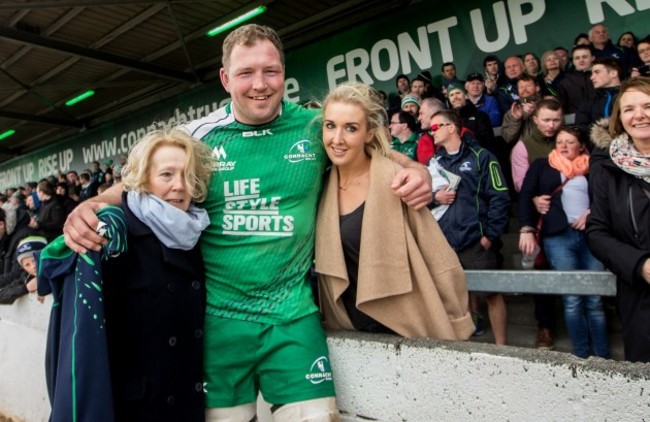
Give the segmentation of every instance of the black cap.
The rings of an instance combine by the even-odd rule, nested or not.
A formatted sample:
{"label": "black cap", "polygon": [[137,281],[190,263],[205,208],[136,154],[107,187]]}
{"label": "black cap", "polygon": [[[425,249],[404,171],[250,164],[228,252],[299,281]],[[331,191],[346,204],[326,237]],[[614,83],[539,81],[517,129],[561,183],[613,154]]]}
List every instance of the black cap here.
{"label": "black cap", "polygon": [[468,82],[476,80],[481,80],[479,81],[484,82],[484,77],[479,73],[472,73],[467,76],[466,81]]}

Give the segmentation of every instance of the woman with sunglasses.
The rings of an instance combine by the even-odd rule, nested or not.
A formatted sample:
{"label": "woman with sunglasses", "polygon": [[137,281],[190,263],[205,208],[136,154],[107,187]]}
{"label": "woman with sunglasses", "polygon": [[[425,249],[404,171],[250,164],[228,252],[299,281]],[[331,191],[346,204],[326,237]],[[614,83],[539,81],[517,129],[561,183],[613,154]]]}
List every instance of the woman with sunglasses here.
{"label": "woman with sunglasses", "polygon": [[386,120],[385,111],[377,101],[375,91],[365,84],[348,83],[336,87],[324,101],[322,130],[324,146],[332,164],[322,195],[318,213],[316,235],[316,271],[319,275],[319,290],[323,315],[327,328],[398,334],[407,337],[428,337],[440,339],[467,339],[475,330],[467,306],[467,292],[464,274],[457,258],[429,211],[425,209],[416,211],[406,206],[389,188],[390,182],[401,167],[389,158],[389,134],[384,125]]}

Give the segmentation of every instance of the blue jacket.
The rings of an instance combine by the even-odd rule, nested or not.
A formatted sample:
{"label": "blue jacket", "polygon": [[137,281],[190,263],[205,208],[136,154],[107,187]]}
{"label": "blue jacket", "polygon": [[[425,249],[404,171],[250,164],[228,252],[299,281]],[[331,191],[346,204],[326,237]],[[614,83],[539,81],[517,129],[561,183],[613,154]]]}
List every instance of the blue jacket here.
{"label": "blue jacket", "polygon": [[500,165],[492,153],[477,145],[462,142],[459,153],[451,156],[444,148],[440,148],[435,157],[443,168],[461,177],[461,181],[456,194],[456,198],[439,222],[440,226],[448,241],[454,250],[460,251],[477,242],[483,235],[493,241],[506,232],[508,224],[508,209],[510,201],[508,190]]}
{"label": "blue jacket", "polygon": [[497,127],[501,125],[502,119],[502,114],[499,108],[498,103],[494,96],[488,95],[484,93],[475,104],[476,108],[481,111],[485,113],[489,116],[492,127]]}

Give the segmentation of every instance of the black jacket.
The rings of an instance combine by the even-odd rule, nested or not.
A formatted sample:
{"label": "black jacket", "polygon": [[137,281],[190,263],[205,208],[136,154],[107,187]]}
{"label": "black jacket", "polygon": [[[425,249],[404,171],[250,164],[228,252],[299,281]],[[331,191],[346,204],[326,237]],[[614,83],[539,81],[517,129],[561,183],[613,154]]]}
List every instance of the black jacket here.
{"label": "black jacket", "polygon": [[166,248],[148,227],[135,217],[126,204],[126,195],[122,195],[123,207],[128,223],[128,252],[103,263],[105,304],[111,373],[114,389],[115,421],[204,421],[204,411],[202,373],[203,351],[203,326],[205,307],[205,285],[203,263],[198,245],[190,251]]}
{"label": "black jacket", "polygon": [[64,232],[62,231],[67,215],[67,211],[62,197],[58,195],[53,195],[50,199],[41,202],[37,218],[38,222],[38,227],[49,243]]}
{"label": "black jacket", "polygon": [[595,90],[590,79],[591,75],[591,71],[577,71],[577,70],[567,74],[563,80],[559,83],[559,98],[566,114],[576,113],[581,104],[591,97],[595,96]]}
{"label": "black jacket", "polygon": [[595,90],[595,94],[590,97],[582,103],[576,113],[575,124],[580,126],[584,131],[588,130],[593,123],[604,117],[609,117],[615,101],[620,91],[620,85],[619,87],[599,88]]}
{"label": "black jacket", "polygon": [[592,140],[600,149],[595,150],[592,156],[590,187],[592,194],[591,214],[588,218],[586,233],[589,246],[594,256],[603,262],[617,277],[617,294],[618,308],[622,323],[626,360],[650,362],[650,285],[641,277],[641,269],[645,261],[650,258],[650,184],[623,171],[612,162],[606,149],[611,141],[605,129],[596,124],[592,133]]}

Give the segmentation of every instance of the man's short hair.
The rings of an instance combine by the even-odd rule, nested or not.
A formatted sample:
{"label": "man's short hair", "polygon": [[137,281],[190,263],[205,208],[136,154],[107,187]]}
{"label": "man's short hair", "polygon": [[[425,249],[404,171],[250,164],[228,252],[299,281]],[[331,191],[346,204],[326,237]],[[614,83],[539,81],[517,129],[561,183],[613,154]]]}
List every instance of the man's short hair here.
{"label": "man's short hair", "polygon": [[485,57],[483,61],[483,67],[485,68],[488,62],[495,62],[499,63],[499,60],[497,56],[495,55],[489,55]]}
{"label": "man's short hair", "polygon": [[586,50],[590,52],[592,56],[594,56],[594,52],[592,47],[588,45],[584,44],[575,45],[571,52],[571,57],[573,57],[573,54],[577,51],[582,50]]}
{"label": "man's short hair", "polygon": [[549,98],[547,99],[543,99],[537,103],[534,112],[533,110],[533,115],[537,116],[541,109],[548,109],[554,111],[563,111],[563,108],[561,104],[558,100]]}
{"label": "man's short hair", "polygon": [[233,48],[238,45],[247,46],[251,46],[260,41],[269,41],[275,46],[279,53],[280,59],[283,66],[285,61],[284,57],[283,46],[279,36],[275,30],[267,26],[253,24],[249,24],[240,27],[231,32],[224,40],[222,48],[222,63],[224,68],[228,69],[230,62],[230,58]]}
{"label": "man's short hair", "polygon": [[454,67],[455,70],[455,64],[452,62],[446,62],[444,63],[443,63],[441,67],[441,71],[443,71],[445,67],[450,66]]}
{"label": "man's short hair", "polygon": [[539,84],[538,79],[534,76],[527,74],[522,74],[518,79],[518,83],[523,81],[528,82],[533,82],[535,86],[538,86]]}
{"label": "man's short hair", "polygon": [[39,182],[37,186],[37,190],[39,190],[43,192],[43,193],[47,195],[52,196],[55,194],[54,185],[47,180],[42,180],[44,181]]}
{"label": "man's short hair", "polygon": [[434,113],[433,117],[440,116],[444,118],[448,123],[453,123],[456,129],[456,133],[460,136],[461,131],[462,127],[462,120],[458,112],[454,110],[444,109]]}
{"label": "man's short hair", "polygon": [[601,57],[594,59],[592,67],[596,65],[603,65],[606,69],[610,70],[614,70],[617,72],[617,76],[621,79],[621,66],[619,62],[615,58],[611,57]]}
{"label": "man's short hair", "polygon": [[399,111],[398,113],[397,111],[398,118],[400,123],[404,123],[407,125],[408,129],[412,131],[413,132],[417,132],[419,128],[415,117],[411,113],[404,111]]}

